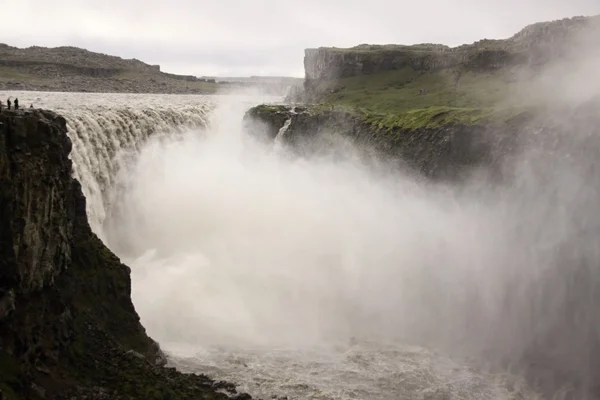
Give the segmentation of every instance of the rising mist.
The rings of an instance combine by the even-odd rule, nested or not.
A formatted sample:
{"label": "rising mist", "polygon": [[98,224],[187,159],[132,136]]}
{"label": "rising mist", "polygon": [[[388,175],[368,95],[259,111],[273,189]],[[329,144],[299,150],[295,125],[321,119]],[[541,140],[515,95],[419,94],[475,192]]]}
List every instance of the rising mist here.
{"label": "rising mist", "polygon": [[[161,343],[244,348],[257,346],[305,348],[352,341],[399,342],[439,349],[451,355],[472,357],[494,370],[505,368],[528,377],[547,397],[584,399],[596,394],[600,361],[600,246],[600,196],[599,131],[598,80],[589,74],[564,74],[564,64],[548,67],[534,85],[538,93],[554,91],[554,102],[541,95],[551,110],[518,134],[520,146],[505,162],[502,183],[476,177],[454,185],[429,183],[348,154],[348,158],[298,158],[284,148],[256,142],[242,132],[241,119],[245,105],[222,102],[214,113],[209,130],[192,132],[173,141],[149,140],[133,164],[121,170],[118,202],[103,229],[109,243],[133,268],[133,299],[148,331]],[[590,71],[599,55],[589,48],[579,48],[582,62],[570,64],[573,70]]]}

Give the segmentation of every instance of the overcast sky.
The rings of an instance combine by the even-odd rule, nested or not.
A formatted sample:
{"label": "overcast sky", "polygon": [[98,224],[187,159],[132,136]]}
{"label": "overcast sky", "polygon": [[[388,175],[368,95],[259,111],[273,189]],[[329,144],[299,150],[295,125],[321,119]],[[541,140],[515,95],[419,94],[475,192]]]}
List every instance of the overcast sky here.
{"label": "overcast sky", "polygon": [[303,50],[308,47],[330,46],[347,47],[363,43],[382,44],[394,43],[407,44],[430,42],[457,45],[485,38],[507,38],[530,23],[580,15],[600,15],[600,0],[333,0],[80,0],[11,0],[3,2],[0,8],[0,42],[19,47],[34,45],[50,46],[71,45],[126,58],[137,58],[150,64],[160,64],[163,71],[183,74],[231,76],[270,75],[303,76]]}

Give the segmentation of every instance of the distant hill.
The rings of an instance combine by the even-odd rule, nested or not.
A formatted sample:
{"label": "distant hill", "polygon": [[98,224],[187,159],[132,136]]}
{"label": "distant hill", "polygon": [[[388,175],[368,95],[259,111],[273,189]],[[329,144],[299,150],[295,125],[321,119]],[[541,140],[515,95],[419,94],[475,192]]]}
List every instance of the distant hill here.
{"label": "distant hill", "polygon": [[299,91],[303,87],[304,78],[300,78],[279,76],[258,76],[242,77],[204,76],[200,78],[210,82],[215,82],[219,84],[226,85],[248,87],[259,87],[270,93],[284,94],[288,95]]}
{"label": "distant hill", "polygon": [[[210,78],[200,78],[189,75],[180,75],[162,72],[159,65],[150,65],[136,59],[125,59],[115,56],[93,52],[72,46],[50,48],[37,46],[19,48],[0,43],[0,89],[5,90],[75,91],[88,92],[122,92],[145,93],[186,93],[209,94],[221,89],[227,90],[240,86],[248,86],[240,81],[238,85],[228,83],[222,84]],[[277,86],[271,89],[283,93],[284,88]]]}
{"label": "distant hill", "polygon": [[410,45],[389,44],[385,45],[375,45],[363,44],[350,48],[325,47],[306,49],[304,63],[306,80],[324,80],[372,74],[397,69],[409,66],[416,70],[424,72],[460,66],[473,70],[488,70],[521,64],[538,65],[565,54],[574,46],[586,40],[591,44],[597,39],[600,31],[600,15],[591,17],[581,17],[567,18],[555,21],[535,23],[526,27],[508,39],[483,39],[473,43],[452,47],[441,44],[426,43]]}

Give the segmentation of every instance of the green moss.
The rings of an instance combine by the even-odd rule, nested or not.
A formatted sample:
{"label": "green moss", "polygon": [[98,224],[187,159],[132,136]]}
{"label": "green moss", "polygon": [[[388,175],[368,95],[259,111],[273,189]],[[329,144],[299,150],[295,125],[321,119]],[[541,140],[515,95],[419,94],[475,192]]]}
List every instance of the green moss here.
{"label": "green moss", "polygon": [[[464,125],[501,123],[518,113],[525,111],[529,107],[521,93],[528,93],[527,82],[516,80],[517,72],[511,68],[482,71],[469,70],[463,63],[456,66],[444,69],[420,71],[410,66],[395,70],[390,70],[373,74],[349,77],[328,81],[314,81],[311,93],[316,94],[320,105],[311,107],[322,113],[332,109],[347,112],[378,130],[433,128],[445,125]],[[376,57],[378,52],[391,51],[428,51],[442,54],[449,49],[440,46],[424,44],[413,46],[374,46],[364,45],[349,49],[333,49],[334,52],[350,52],[357,51],[371,53]],[[504,49],[506,42],[494,40],[483,40],[465,47],[473,54]],[[517,106],[508,106],[518,98],[524,100]]]}
{"label": "green moss", "polygon": [[[444,70],[431,73],[421,74],[409,67],[398,70],[382,72],[377,74],[345,78],[334,81],[320,83],[317,92],[324,93],[321,102],[344,106],[364,108],[376,112],[397,114],[414,109],[421,109],[434,106],[440,107],[467,108],[480,108],[491,107],[502,103],[512,93],[518,88],[517,83],[512,81],[512,72],[505,70],[483,73],[476,73],[459,69]],[[421,89],[425,90],[425,94],[420,94]]]}
{"label": "green moss", "polygon": [[401,114],[381,114],[365,112],[361,115],[361,119],[369,125],[381,130],[392,130],[398,128],[412,130],[422,128],[433,128],[445,125],[471,125],[492,114],[493,110],[487,109],[468,108],[463,109],[446,107],[431,107],[424,109],[410,110]]}
{"label": "green moss", "polygon": [[286,113],[289,111],[289,107],[284,105],[276,105],[264,104],[251,108],[251,112],[255,114],[263,114],[282,113]]}
{"label": "green moss", "polygon": [[279,120],[283,119],[284,120],[288,118],[291,113],[290,107],[283,105],[264,104],[253,107],[248,110],[247,115],[254,118],[270,120],[272,119]]}
{"label": "green moss", "polygon": [[360,121],[378,130],[389,131],[398,129],[407,130],[424,129],[422,128],[432,129],[445,126],[463,125],[461,126],[482,125],[491,126],[500,125],[517,116],[530,112],[532,109],[519,107],[503,108],[458,108],[439,106],[433,106],[427,108],[410,110],[397,114],[375,113],[364,110],[358,110],[353,114],[357,115]]}
{"label": "green moss", "polygon": [[[313,118],[324,126],[333,127],[340,121],[353,121],[358,124],[365,125],[373,131],[383,132],[401,130],[407,131],[426,128],[432,129],[444,126],[460,125],[464,126],[477,125],[500,125],[517,116],[532,111],[531,107],[516,106],[512,107],[464,107],[432,106],[416,109],[411,109],[396,113],[373,111],[369,109],[344,105],[336,105],[332,103],[324,104],[320,103],[303,106],[305,118]],[[278,128],[284,121],[277,119],[285,114],[287,119],[289,112],[289,106],[266,106],[262,105],[255,108],[260,108],[263,120],[278,124]],[[349,126],[342,123],[343,128]]]}

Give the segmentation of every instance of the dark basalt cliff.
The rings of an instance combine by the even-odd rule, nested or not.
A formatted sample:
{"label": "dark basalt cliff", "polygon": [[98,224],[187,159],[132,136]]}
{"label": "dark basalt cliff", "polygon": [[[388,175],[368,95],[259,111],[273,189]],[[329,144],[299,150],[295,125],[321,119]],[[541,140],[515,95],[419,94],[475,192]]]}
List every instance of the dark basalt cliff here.
{"label": "dark basalt cliff", "polygon": [[[214,382],[203,376],[179,374],[172,369],[163,367],[165,359],[156,343],[147,336],[131,301],[130,270],[99,239],[91,230],[86,217],[86,203],[79,182],[72,178],[72,165],[68,157],[71,147],[64,118],[52,112],[40,110],[8,111],[0,112],[0,399],[226,399],[228,395],[216,393],[217,389],[235,391],[233,385]],[[240,398],[250,398],[246,395],[236,395]]]}

